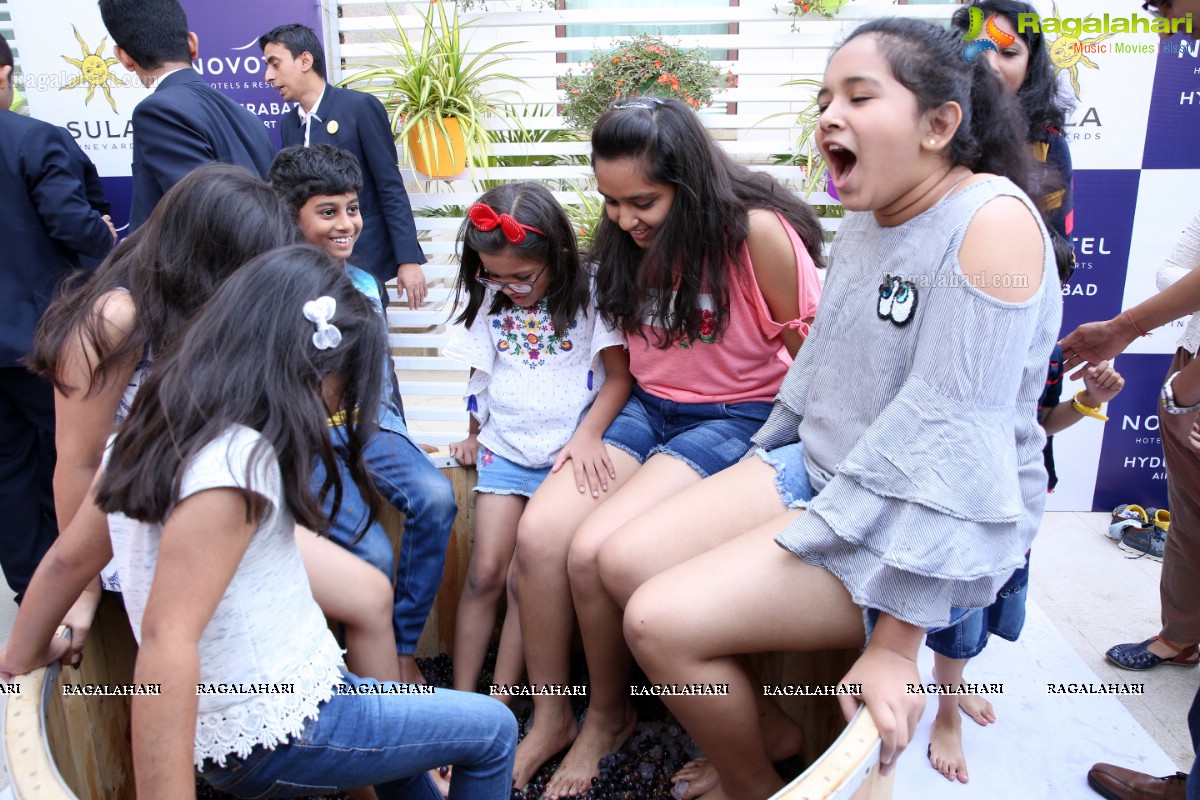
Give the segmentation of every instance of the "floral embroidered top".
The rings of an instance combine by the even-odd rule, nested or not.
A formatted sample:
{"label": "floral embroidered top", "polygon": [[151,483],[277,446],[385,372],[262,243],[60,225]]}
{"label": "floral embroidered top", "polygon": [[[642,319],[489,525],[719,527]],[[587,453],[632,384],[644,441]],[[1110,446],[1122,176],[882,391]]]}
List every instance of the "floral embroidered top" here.
{"label": "floral embroidered top", "polygon": [[[456,327],[444,354],[468,364],[475,370],[467,388],[468,409],[480,423],[479,443],[504,458],[530,468],[549,467],[573,434],[599,392],[605,378],[600,352],[608,347],[625,345],[623,336],[605,324],[594,304],[578,315],[563,332],[555,330],[544,298],[528,310],[514,306],[495,315],[480,312],[471,328]],[[482,308],[491,308],[492,297],[485,298]]]}

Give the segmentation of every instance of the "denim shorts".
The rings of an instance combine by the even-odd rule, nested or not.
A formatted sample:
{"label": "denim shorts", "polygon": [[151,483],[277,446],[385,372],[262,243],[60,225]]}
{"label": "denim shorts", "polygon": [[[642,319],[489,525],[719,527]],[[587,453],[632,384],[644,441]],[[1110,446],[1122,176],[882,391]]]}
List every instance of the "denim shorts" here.
{"label": "denim shorts", "polygon": [[528,468],[506,459],[485,447],[479,446],[476,463],[477,471],[477,482],[473,492],[503,495],[520,495],[530,498],[550,472],[550,467],[538,468]]}
{"label": "denim shorts", "polygon": [[768,451],[758,447],[755,451],[756,455],[776,470],[776,487],[785,506],[789,509],[807,508],[810,501],[816,496],[816,490],[812,487],[805,464],[803,443],[797,442]]}
{"label": "denim shorts", "polygon": [[681,403],[659,398],[634,385],[631,397],[605,433],[604,442],[632,455],[641,463],[657,453],[663,453],[683,462],[706,478],[735,463],[745,455],[750,445],[750,439],[767,420],[772,407],[769,402],[721,403]]}
{"label": "denim shorts", "polygon": [[1024,565],[1016,570],[998,592],[994,604],[984,609],[977,609],[956,624],[928,634],[925,643],[937,653],[953,659],[968,659],[976,656],[985,648],[989,633],[997,635],[1009,641],[1016,641],[1023,627],[1026,615],[1026,601],[1029,573],[1029,556],[1027,552]]}
{"label": "denim shorts", "polygon": [[[938,626],[927,628],[927,636],[942,631],[955,628],[961,622],[982,609],[951,607],[950,612],[950,622],[945,626]],[[862,608],[865,635],[864,646],[869,641],[879,617],[882,612],[873,608]]]}

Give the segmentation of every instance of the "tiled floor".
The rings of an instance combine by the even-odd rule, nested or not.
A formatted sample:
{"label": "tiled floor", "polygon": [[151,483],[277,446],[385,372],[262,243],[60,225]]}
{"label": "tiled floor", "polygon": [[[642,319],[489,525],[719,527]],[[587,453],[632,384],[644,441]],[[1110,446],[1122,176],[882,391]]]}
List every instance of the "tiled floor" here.
{"label": "tiled floor", "polygon": [[[1161,565],[1146,559],[1131,559],[1103,535],[1109,519],[1106,514],[1060,512],[1047,514],[1033,551],[1031,607],[1026,629],[1019,643],[995,642],[967,669],[968,680],[1005,683],[1005,694],[995,700],[999,721],[985,729],[964,718],[964,738],[972,779],[968,786],[951,785],[928,768],[922,752],[933,713],[932,702],[910,752],[899,762],[895,800],[919,800],[1017,797],[1091,800],[1096,797],[1083,781],[1089,764],[1106,760],[1157,774],[1190,769],[1193,756],[1184,716],[1200,681],[1200,669],[1161,668],[1144,674],[1121,671],[1104,662],[1103,652],[1114,643],[1143,639],[1158,631],[1158,579]],[[1054,698],[1045,693],[1046,682],[1145,683],[1144,696]],[[0,602],[0,641],[7,640],[15,607],[8,601]],[[0,766],[0,800],[4,800],[7,775]],[[921,666],[928,677],[932,658],[925,651]]]}
{"label": "tiled floor", "polygon": [[1047,513],[1031,557],[1032,599],[1101,681],[1146,682],[1145,696],[1123,696],[1122,703],[1182,771],[1190,770],[1193,752],[1184,717],[1200,682],[1200,669],[1162,667],[1144,674],[1131,673],[1112,666],[1104,658],[1104,652],[1115,643],[1143,640],[1159,631],[1158,583],[1162,565],[1148,559],[1131,558],[1104,535],[1110,517],[1106,514]]}

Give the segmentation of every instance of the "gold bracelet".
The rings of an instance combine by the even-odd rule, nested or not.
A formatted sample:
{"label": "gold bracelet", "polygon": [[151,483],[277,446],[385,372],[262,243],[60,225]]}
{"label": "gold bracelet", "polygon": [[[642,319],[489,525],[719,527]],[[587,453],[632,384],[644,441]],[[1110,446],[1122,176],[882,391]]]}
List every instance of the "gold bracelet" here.
{"label": "gold bracelet", "polygon": [[1085,390],[1081,390],[1073,397],[1073,406],[1074,410],[1084,416],[1092,417],[1104,422],[1108,421],[1108,417],[1099,411],[1103,404],[1092,407],[1081,402],[1080,396]]}

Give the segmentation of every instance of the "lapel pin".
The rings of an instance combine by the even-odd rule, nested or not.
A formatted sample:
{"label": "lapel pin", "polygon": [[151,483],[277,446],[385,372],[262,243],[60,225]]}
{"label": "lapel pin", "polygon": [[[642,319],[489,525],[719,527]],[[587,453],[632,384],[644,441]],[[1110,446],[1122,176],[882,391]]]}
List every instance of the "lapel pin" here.
{"label": "lapel pin", "polygon": [[326,128],[328,134],[332,135],[336,134],[339,128],[339,123],[335,120],[331,120],[327,123]]}

